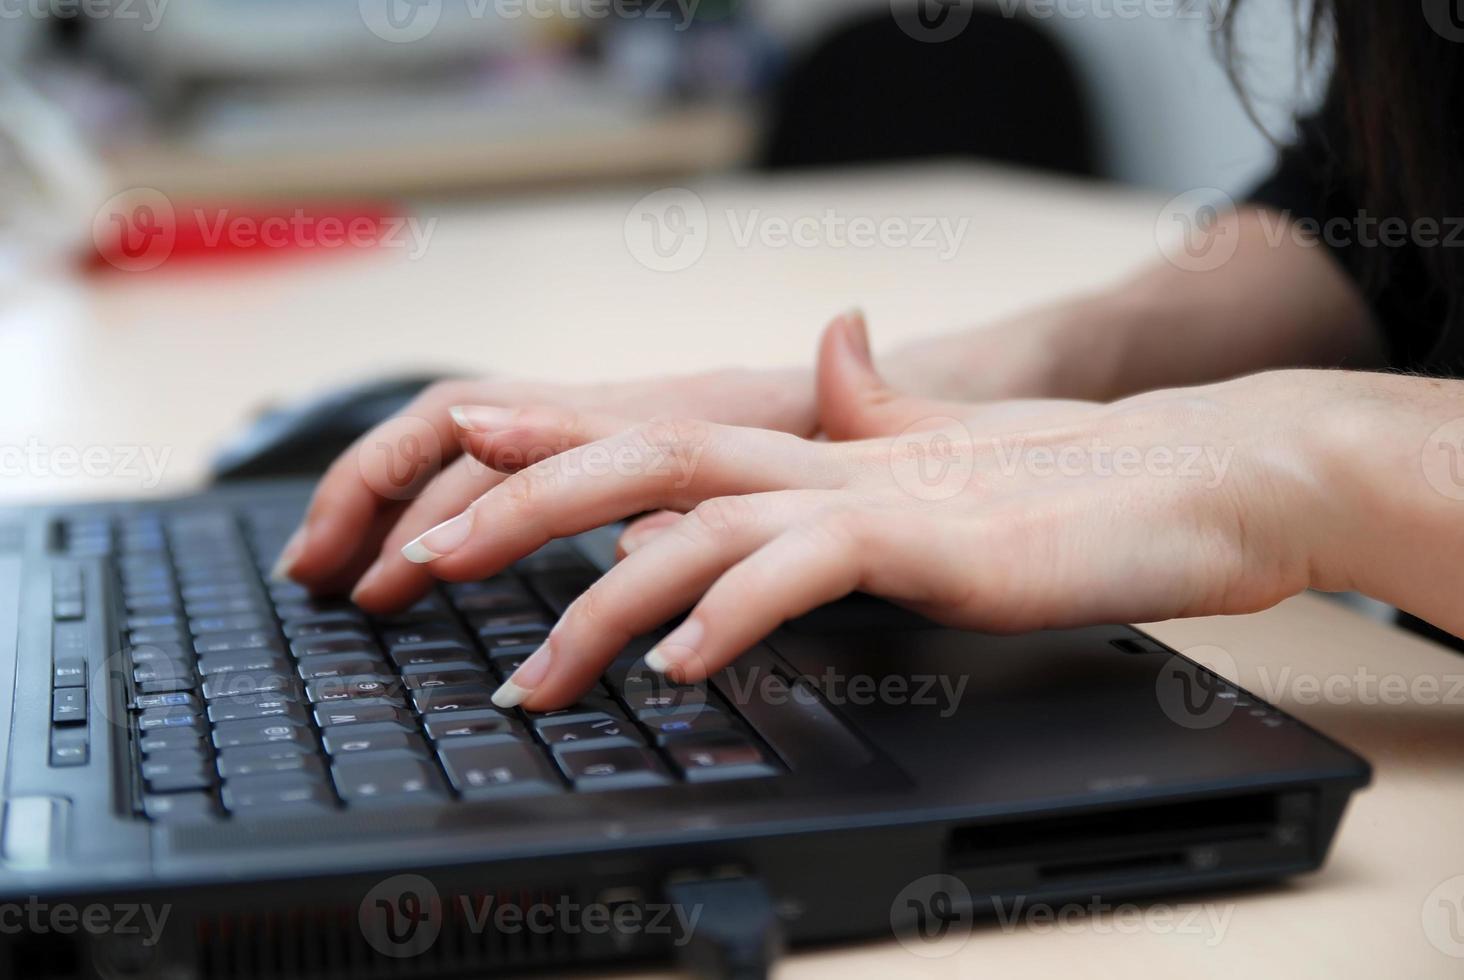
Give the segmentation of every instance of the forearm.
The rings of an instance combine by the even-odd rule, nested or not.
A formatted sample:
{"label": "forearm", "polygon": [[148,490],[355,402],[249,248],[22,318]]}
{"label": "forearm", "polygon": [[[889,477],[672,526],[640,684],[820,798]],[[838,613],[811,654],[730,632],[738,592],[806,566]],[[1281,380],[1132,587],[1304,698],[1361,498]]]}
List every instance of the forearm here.
{"label": "forearm", "polygon": [[1031,396],[1108,400],[1141,391],[1198,384],[1270,369],[1292,367],[1376,367],[1384,356],[1379,334],[1359,293],[1323,247],[1299,241],[1280,216],[1251,210],[1227,217],[1215,236],[1237,235],[1235,254],[1217,269],[1195,272],[1163,260],[1111,289],[1066,301],[1012,320],[917,344],[893,354],[888,373],[903,385],[947,398],[981,398]]}

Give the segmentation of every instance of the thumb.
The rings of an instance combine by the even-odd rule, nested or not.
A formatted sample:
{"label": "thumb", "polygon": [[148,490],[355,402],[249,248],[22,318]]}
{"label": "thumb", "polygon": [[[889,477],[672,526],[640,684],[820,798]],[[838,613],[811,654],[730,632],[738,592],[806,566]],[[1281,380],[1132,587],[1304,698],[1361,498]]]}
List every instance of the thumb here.
{"label": "thumb", "polygon": [[894,435],[929,419],[933,425],[948,416],[961,417],[964,406],[908,395],[889,386],[875,369],[869,347],[866,323],[862,312],[854,311],[837,317],[826,329],[820,343],[816,383],[820,425],[830,439],[844,440]]}

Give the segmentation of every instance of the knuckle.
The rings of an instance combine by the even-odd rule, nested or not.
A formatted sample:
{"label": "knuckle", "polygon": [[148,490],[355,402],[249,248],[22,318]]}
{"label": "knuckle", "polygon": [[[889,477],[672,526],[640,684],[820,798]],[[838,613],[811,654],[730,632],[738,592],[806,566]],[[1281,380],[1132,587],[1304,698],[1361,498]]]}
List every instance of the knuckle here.
{"label": "knuckle", "polygon": [[756,523],[757,515],[753,504],[744,497],[728,496],[709,499],[698,504],[688,516],[712,537],[721,537],[735,535]]}
{"label": "knuckle", "polygon": [[870,518],[853,507],[841,507],[830,508],[821,514],[811,526],[810,532],[823,543],[846,549],[857,547],[866,539],[868,526]]}
{"label": "knuckle", "polygon": [[635,438],[647,454],[649,461],[665,460],[677,465],[695,462],[708,444],[712,434],[712,425],[700,420],[684,418],[658,418],[640,424],[634,431]]}
{"label": "knuckle", "polygon": [[536,463],[508,477],[502,485],[502,492],[512,507],[523,512],[531,512],[549,498],[559,481],[558,468],[552,459]]}

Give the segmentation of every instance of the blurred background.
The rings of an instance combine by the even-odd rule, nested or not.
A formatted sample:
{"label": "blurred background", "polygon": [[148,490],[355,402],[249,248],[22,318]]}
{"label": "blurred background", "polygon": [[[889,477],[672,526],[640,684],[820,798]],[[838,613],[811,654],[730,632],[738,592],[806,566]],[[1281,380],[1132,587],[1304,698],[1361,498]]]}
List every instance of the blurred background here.
{"label": "blurred background", "polygon": [[[1175,192],[1202,187],[1242,190],[1269,166],[1273,145],[1247,114],[1214,56],[1213,0],[657,0],[0,0],[0,259],[13,267],[85,230],[99,203],[118,190],[149,187],[175,200],[291,202],[349,198],[360,202],[443,195],[483,197],[733,171],[867,163],[895,159],[971,157]],[[1241,29],[1252,108],[1272,135],[1283,139],[1305,86],[1296,69],[1295,15],[1288,0],[1253,2]],[[944,44],[909,44],[910,33],[942,31],[941,18],[959,20],[960,36]]]}

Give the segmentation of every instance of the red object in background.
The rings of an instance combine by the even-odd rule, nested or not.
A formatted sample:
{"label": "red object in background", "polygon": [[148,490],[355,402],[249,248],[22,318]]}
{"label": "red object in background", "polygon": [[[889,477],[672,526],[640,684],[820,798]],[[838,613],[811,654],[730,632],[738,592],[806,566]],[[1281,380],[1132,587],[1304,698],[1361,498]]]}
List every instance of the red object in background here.
{"label": "red object in background", "polygon": [[93,226],[94,251],[87,262],[93,270],[147,271],[167,265],[287,259],[312,254],[338,254],[407,243],[407,222],[403,213],[387,204],[309,204],[269,207],[254,205],[176,204],[157,191],[142,191],[117,197],[112,205],[99,214]]}

